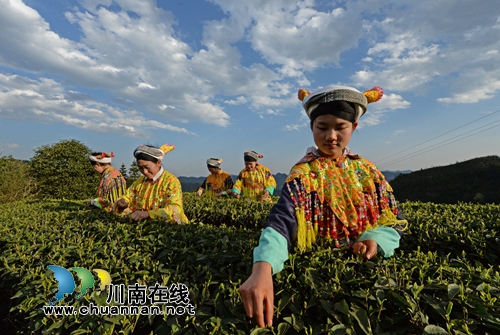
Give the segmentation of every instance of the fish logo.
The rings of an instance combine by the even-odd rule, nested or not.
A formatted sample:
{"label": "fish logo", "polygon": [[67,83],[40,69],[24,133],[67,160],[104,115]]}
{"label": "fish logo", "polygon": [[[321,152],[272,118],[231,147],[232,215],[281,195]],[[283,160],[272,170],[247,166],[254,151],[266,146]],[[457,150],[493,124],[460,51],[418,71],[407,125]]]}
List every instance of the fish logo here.
{"label": "fish logo", "polygon": [[[50,302],[51,306],[66,296],[72,294],[75,290],[76,286],[73,274],[69,271],[74,271],[81,282],[81,288],[76,297],[78,300],[87,293],[89,289],[94,287],[95,280],[91,271],[81,267],[74,267],[67,269],[57,265],[50,265],[46,267],[54,273],[54,277],[58,283],[58,287],[56,291],[55,300]],[[111,276],[106,270],[98,269],[92,269],[97,275],[101,283],[100,290],[104,290],[106,286],[111,284]]]}

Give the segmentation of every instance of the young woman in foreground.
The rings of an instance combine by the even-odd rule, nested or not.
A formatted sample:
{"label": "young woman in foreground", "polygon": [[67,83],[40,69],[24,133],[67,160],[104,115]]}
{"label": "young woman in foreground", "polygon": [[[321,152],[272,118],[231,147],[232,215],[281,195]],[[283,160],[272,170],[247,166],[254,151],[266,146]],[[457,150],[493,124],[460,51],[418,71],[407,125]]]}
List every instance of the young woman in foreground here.
{"label": "young woman in foreground", "polygon": [[378,101],[383,95],[382,89],[377,87],[362,93],[350,87],[332,85],[310,93],[303,90],[299,90],[299,99],[303,101],[303,106],[311,121],[310,125],[316,147],[308,148],[305,156],[292,168],[283,188],[279,202],[272,208],[259,241],[259,245],[254,249],[254,262],[252,273],[239,289],[247,316],[255,318],[259,326],[272,325],[274,297],[272,275],[281,271],[288,256],[288,252],[292,245],[296,245],[300,251],[308,250],[318,239],[326,239],[338,247],[342,244],[349,245],[354,253],[370,260],[377,252],[389,258],[398,246],[402,230],[406,224],[392,194],[392,190],[382,174],[374,164],[357,155],[351,153],[347,147],[353,132],[358,125],[358,120],[366,111],[368,103]]}

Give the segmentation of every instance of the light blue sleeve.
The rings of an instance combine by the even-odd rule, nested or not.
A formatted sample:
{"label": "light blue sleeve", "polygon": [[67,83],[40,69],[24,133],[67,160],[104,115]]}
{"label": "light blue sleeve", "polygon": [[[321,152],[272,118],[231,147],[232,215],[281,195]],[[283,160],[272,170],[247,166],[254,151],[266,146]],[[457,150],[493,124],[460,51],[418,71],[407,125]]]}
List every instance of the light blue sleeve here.
{"label": "light blue sleeve", "polygon": [[268,227],[263,230],[259,240],[259,245],[254,249],[253,258],[254,263],[263,261],[268,262],[271,266],[273,275],[280,272],[283,268],[285,263],[288,259],[288,246],[286,238],[271,227]]}
{"label": "light blue sleeve", "polygon": [[366,231],[359,237],[357,241],[371,240],[375,240],[377,243],[379,252],[386,258],[393,256],[395,249],[399,247],[400,236],[397,231],[393,228],[385,226],[380,226]]}
{"label": "light blue sleeve", "polygon": [[270,193],[268,194],[273,195],[275,188],[272,186],[267,187],[265,189]]}

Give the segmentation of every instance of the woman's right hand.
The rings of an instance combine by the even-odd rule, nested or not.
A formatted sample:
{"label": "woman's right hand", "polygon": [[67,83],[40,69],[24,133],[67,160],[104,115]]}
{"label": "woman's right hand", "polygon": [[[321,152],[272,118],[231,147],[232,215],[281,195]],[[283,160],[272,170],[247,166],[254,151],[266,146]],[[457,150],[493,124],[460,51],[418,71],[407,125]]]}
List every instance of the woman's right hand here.
{"label": "woman's right hand", "polygon": [[372,259],[376,254],[377,253],[378,245],[376,241],[374,240],[369,239],[363,241],[357,242],[353,244],[352,249],[354,254],[365,258],[368,260]]}
{"label": "woman's right hand", "polygon": [[239,291],[247,316],[255,319],[259,327],[272,326],[274,307],[274,296],[272,276],[272,269],[270,264],[266,262],[256,262],[253,266],[251,276],[240,286]]}
{"label": "woman's right hand", "polygon": [[120,198],[117,202],[116,205],[119,211],[122,211],[128,207],[128,205],[126,201],[124,199]]}

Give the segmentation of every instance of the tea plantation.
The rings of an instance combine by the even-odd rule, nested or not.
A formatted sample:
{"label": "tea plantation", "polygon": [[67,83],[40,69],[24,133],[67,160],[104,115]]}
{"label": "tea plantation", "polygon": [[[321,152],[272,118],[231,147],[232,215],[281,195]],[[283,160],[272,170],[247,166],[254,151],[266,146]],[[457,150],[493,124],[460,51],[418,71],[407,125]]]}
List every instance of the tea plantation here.
{"label": "tea plantation", "polygon": [[[136,223],[86,208],[83,201],[49,200],[36,200],[0,205],[0,328],[2,334],[434,334],[500,334],[500,205],[479,205],[473,204],[441,205],[430,203],[406,202],[401,205],[409,226],[394,257],[387,259],[379,257],[367,262],[354,256],[347,249],[321,245],[306,254],[292,253],[283,271],[274,277],[275,293],[275,311],[274,328],[259,329],[245,315],[237,289],[251,272],[253,249],[257,244],[261,228],[271,205],[237,200],[217,200],[194,197],[193,193],[185,193],[185,210],[192,223],[184,226],[147,222]],[[189,301],[194,307],[195,315],[89,315],[45,316],[43,308],[53,297],[59,285],[47,265],[57,265],[67,268],[105,269],[111,274],[112,284],[164,286],[183,283],[189,290]],[[96,287],[80,299],[74,299],[77,292],[56,304],[73,306],[106,305],[108,290],[100,291],[95,273]]]}

